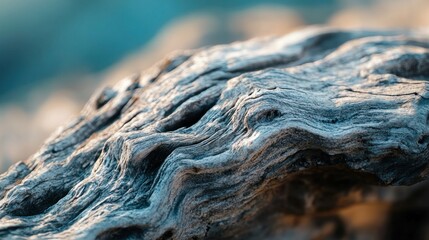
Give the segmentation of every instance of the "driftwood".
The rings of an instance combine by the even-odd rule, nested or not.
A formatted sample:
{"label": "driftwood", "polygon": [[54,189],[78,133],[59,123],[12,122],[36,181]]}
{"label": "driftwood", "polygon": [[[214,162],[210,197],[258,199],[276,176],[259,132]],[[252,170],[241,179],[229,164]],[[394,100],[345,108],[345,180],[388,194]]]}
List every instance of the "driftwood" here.
{"label": "driftwood", "polygon": [[280,225],[278,215],[284,213],[301,214],[305,212],[318,212],[346,205],[353,201],[337,201],[356,187],[374,185],[409,185],[425,180],[428,174],[429,112],[428,89],[429,71],[429,40],[426,35],[416,32],[343,31],[323,28],[311,28],[282,37],[259,39],[174,54],[147,71],[121,81],[115,87],[102,89],[90,100],[77,118],[57,131],[29,161],[17,163],[0,177],[0,237],[10,239],[144,239],[271,238]]}

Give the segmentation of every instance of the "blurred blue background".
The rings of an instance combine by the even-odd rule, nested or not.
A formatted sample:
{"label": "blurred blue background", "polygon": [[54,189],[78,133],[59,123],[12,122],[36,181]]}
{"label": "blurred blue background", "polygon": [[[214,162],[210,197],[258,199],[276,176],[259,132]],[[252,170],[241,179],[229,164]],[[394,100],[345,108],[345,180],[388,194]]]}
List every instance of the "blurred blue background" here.
{"label": "blurred blue background", "polygon": [[[98,72],[110,66],[128,54],[145,45],[165,26],[176,19],[198,12],[216,15],[219,21],[225,20],[232,12],[260,4],[286,6],[300,13],[306,24],[323,23],[338,7],[338,2],[331,0],[320,1],[306,0],[273,1],[239,0],[232,1],[224,0],[211,0],[207,1],[189,0],[181,0],[142,1],[134,0],[121,1],[103,0],[86,1],[78,0],[71,1],[43,0],[29,1],[3,0],[0,4],[0,80],[0,102],[19,101],[20,95],[44,82],[59,74],[74,74],[78,72]],[[211,44],[228,42],[238,39],[224,21],[225,34],[217,34],[205,44]]]}
{"label": "blurred blue background", "polygon": [[51,132],[69,118],[77,114],[92,92],[100,85],[112,83],[135,72],[146,68],[160,59],[171,51],[223,43],[260,36],[285,34],[308,25],[323,24],[341,27],[396,27],[403,28],[429,26],[429,5],[427,0],[380,0],[374,1],[348,0],[290,0],[284,1],[232,0],[167,0],[149,1],[127,0],[122,1],[104,0],[83,1],[36,0],[29,1],[15,0],[1,0],[0,5],[0,172],[5,171],[10,164],[19,160],[23,160],[36,151]]}

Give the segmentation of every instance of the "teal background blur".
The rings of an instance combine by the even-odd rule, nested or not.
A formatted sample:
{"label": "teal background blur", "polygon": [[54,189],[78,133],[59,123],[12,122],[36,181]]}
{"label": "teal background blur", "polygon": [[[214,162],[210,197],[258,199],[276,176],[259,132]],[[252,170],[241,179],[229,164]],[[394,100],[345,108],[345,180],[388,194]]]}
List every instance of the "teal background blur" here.
{"label": "teal background blur", "polygon": [[[332,13],[338,9],[339,3],[334,0],[317,1],[313,0],[268,1],[246,0],[237,0],[233,1],[223,0],[170,0],[148,1],[135,0],[117,1],[109,0],[75,1],[41,0],[26,1],[18,0],[1,0],[0,8],[0,101],[20,101],[20,95],[59,74],[71,74],[84,71],[95,72],[103,70],[128,54],[144,45],[149,41],[167,24],[174,20],[196,12],[202,12],[215,15],[221,18],[230,13],[257,5],[275,4],[281,6],[285,6],[300,12],[307,24],[323,23]],[[232,34],[216,35],[206,44],[212,44],[228,42],[237,39]]]}

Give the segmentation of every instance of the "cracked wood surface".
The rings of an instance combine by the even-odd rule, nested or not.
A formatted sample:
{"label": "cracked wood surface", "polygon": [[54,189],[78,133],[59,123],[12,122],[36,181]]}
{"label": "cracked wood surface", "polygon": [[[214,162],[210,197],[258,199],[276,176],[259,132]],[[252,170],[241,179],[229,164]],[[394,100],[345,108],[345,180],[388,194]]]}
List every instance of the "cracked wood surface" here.
{"label": "cracked wood surface", "polygon": [[91,98],[78,117],[61,128],[49,138],[38,152],[25,162],[16,164],[0,177],[0,237],[10,239],[159,239],[250,238],[273,237],[277,224],[271,217],[279,213],[315,212],[338,207],[338,200],[351,188],[361,185],[410,185],[426,179],[428,174],[429,106],[427,87],[429,78],[429,44],[427,35],[419,32],[344,31],[326,28],[310,28],[280,37],[258,39],[173,54],[149,70],[123,80],[113,87],[100,90]]}

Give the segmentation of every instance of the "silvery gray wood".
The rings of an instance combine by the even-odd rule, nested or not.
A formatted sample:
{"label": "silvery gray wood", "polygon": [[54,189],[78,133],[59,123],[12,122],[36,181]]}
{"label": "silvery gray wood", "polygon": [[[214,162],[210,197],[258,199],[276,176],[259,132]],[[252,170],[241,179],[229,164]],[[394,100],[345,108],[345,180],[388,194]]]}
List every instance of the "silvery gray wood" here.
{"label": "silvery gray wood", "polygon": [[[333,201],[310,201],[304,197],[328,189],[342,191],[338,183],[311,181],[314,174],[329,174],[339,179],[348,179],[352,183],[346,189],[360,184],[407,185],[424,180],[428,174],[429,112],[428,89],[429,71],[429,38],[422,32],[345,31],[326,28],[309,28],[286,36],[258,39],[173,54],[149,70],[123,80],[113,87],[102,89],[91,98],[78,117],[61,128],[48,139],[38,152],[27,161],[16,164],[0,177],[0,237],[7,239],[184,239],[269,237],[275,229],[275,222],[267,222],[270,216],[280,212],[302,213],[310,209],[314,211],[335,207],[336,193],[324,197]],[[318,187],[308,192],[292,184],[301,178]]]}

